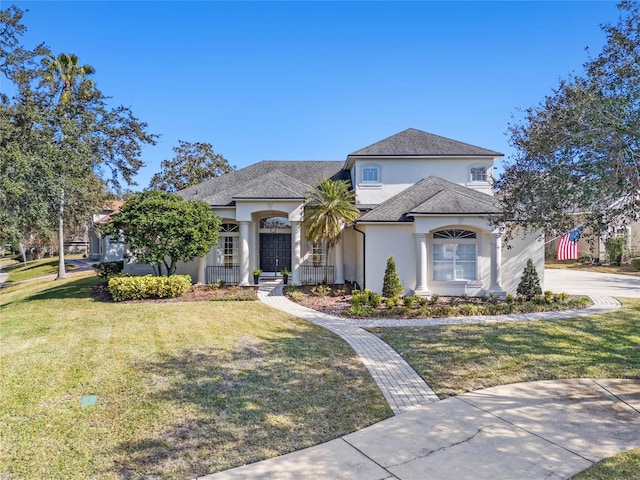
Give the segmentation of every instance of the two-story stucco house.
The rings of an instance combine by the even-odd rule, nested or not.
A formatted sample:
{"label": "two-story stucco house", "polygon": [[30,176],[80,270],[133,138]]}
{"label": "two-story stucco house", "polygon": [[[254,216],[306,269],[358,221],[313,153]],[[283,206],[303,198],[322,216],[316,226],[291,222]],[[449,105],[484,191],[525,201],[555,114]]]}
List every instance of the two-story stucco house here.
{"label": "two-story stucco house", "polygon": [[205,200],[222,219],[222,229],[218,243],[207,256],[179,266],[179,273],[189,273],[197,283],[210,283],[218,280],[248,286],[251,282],[253,269],[261,269],[264,276],[277,276],[284,267],[291,271],[290,282],[294,284],[315,283],[323,278],[322,270],[327,252],[324,246],[307,241],[301,224],[305,197],[311,187],[326,178],[348,180],[356,193],[357,204],[363,213],[354,226],[346,228],[338,246],[329,252],[329,279],[336,283],[355,282],[362,288],[381,292],[387,257],[393,256],[406,293],[450,295],[480,295],[495,293],[515,292],[527,259],[532,258],[541,277],[544,264],[544,243],[542,238],[532,237],[516,238],[507,249],[501,242],[501,231],[488,223],[487,216],[499,211],[499,204],[493,195],[491,180],[494,161],[502,157],[500,153],[413,129],[408,129],[348,155],[345,161],[264,161],[178,192],[183,198]]}

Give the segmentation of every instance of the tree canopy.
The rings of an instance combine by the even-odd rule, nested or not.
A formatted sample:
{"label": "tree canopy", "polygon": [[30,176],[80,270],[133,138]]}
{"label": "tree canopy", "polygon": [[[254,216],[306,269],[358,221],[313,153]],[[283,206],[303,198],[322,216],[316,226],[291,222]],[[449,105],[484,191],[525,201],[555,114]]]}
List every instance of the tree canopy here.
{"label": "tree canopy", "polygon": [[147,125],[136,118],[128,107],[111,105],[111,100],[103,94],[89,77],[94,71],[93,67],[81,64],[77,56],[70,54],[53,55],[43,44],[30,50],[20,46],[20,37],[27,28],[22,24],[23,11],[13,6],[0,11],[0,72],[13,95],[0,94],[0,238],[18,240],[35,236],[48,237],[63,223],[68,230],[88,220],[110,188],[117,191],[123,183],[134,184],[133,178],[143,164],[141,157],[142,145],[155,143],[156,136],[147,132]]}
{"label": "tree canopy", "polygon": [[172,192],[178,191],[235,170],[222,155],[214,153],[213,146],[209,143],[197,142],[193,143],[179,140],[179,145],[173,148],[175,155],[172,160],[163,160],[161,165],[162,171],[154,175],[150,182],[149,188]]}
{"label": "tree canopy", "polygon": [[114,236],[124,235],[133,260],[137,263],[147,263],[153,265],[157,275],[164,273],[170,275],[175,272],[178,261],[189,261],[197,257],[206,255],[217,242],[220,225],[220,219],[205,202],[192,200],[186,201],[176,194],[154,190],[134,194],[112,217],[112,221],[102,228],[103,233]]}
{"label": "tree canopy", "polygon": [[613,224],[624,224],[639,217],[640,175],[637,158],[640,145],[640,12],[637,2],[623,1],[618,5],[620,16],[617,24],[601,26],[606,35],[606,42],[600,54],[584,63],[584,71],[560,82],[558,87],[537,106],[524,110],[524,119],[509,126],[511,143],[516,149],[516,157],[505,165],[505,171],[496,183],[505,213],[495,220],[499,222],[512,221],[530,231],[542,229],[547,232],[563,233],[578,225],[586,226],[597,236]]}

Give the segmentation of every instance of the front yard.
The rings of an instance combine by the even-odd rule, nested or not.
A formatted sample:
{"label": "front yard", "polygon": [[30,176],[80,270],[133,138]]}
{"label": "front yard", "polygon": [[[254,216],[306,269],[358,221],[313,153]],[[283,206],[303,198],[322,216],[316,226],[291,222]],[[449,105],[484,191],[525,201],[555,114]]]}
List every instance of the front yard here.
{"label": "front yard", "polygon": [[[340,436],[390,416],[391,412],[366,370],[348,345],[328,331],[254,302],[147,302],[118,304],[95,301],[90,295],[97,278],[90,273],[77,274],[64,281],[42,280],[0,289],[0,478],[77,479],[166,478],[186,479],[292,451]],[[81,406],[92,396],[98,397],[96,405]]]}
{"label": "front yard", "polygon": [[[112,303],[96,294],[98,279],[91,273],[81,273],[59,282],[47,279],[10,286],[0,292],[0,478],[99,478],[103,479],[190,478],[289,452],[332,439],[390,416],[391,412],[359,359],[343,341],[325,330],[252,301],[234,302],[207,301],[221,293],[204,287],[184,301],[167,300]],[[441,398],[496,385],[546,379],[582,377],[638,377],[640,359],[640,300],[624,300],[621,311],[572,320],[415,328],[371,329],[406,358]],[[640,451],[617,456],[577,478],[637,478]]]}

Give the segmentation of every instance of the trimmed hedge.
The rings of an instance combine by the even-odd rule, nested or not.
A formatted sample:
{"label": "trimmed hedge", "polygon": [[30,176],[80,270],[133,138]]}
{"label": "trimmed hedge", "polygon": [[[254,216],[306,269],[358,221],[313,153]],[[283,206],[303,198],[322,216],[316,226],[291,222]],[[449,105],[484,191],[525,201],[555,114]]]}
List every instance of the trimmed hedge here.
{"label": "trimmed hedge", "polygon": [[188,291],[191,286],[191,277],[188,275],[174,275],[167,277],[157,277],[150,275],[144,276],[119,276],[110,278],[108,282],[108,289],[114,301],[136,300],[154,298],[174,298],[182,296]]}
{"label": "trimmed hedge", "polygon": [[632,269],[636,271],[640,270],[640,257],[635,257],[630,260],[630,264]]}

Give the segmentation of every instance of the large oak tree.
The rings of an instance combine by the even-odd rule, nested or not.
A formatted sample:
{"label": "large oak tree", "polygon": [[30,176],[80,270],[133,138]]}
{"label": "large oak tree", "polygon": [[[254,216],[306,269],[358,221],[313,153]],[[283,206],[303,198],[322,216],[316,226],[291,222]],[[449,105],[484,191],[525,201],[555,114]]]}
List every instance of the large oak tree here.
{"label": "large oak tree", "polygon": [[583,229],[600,235],[613,225],[621,225],[639,218],[640,176],[638,162],[640,150],[640,14],[637,2],[624,1],[619,4],[620,16],[617,24],[602,26],[606,36],[606,43],[599,54],[585,63],[584,71],[560,82],[557,88],[538,105],[524,111],[524,119],[510,126],[511,142],[517,152],[496,184],[505,212],[496,222],[512,221],[530,231],[543,229],[547,233],[561,234],[580,224],[589,228]]}
{"label": "large oak tree", "polygon": [[[78,57],[71,54],[52,55],[42,44],[31,51],[20,46],[19,39],[25,28],[22,22],[22,12],[14,6],[0,12],[0,71],[14,92],[12,96],[0,94],[0,203],[0,238],[22,239],[32,235],[49,236],[62,225],[68,230],[82,221],[86,222],[104,197],[108,187],[117,190],[123,183],[134,184],[133,178],[143,163],[140,157],[143,144],[155,144],[156,136],[147,132],[147,125],[136,118],[129,108],[113,105],[89,77],[94,68],[80,64]],[[62,245],[59,277],[65,277]]]}

